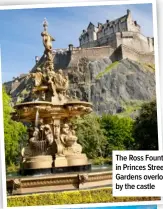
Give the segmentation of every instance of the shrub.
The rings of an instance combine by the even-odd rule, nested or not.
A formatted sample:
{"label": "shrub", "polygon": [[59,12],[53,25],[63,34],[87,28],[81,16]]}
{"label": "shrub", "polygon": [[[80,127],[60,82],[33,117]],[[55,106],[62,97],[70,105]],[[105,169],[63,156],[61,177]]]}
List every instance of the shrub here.
{"label": "shrub", "polygon": [[5,149],[6,165],[9,166],[15,164],[17,164],[17,160],[19,156],[20,145],[22,144],[25,139],[26,135],[26,128],[23,124],[19,122],[13,121],[11,117],[11,113],[13,112],[13,108],[11,106],[11,100],[10,96],[8,96],[4,87],[3,88],[3,107],[4,125],[4,133],[5,145]]}
{"label": "shrub", "polygon": [[160,198],[158,197],[113,197],[112,194],[112,189],[110,188],[102,188],[98,189],[87,190],[73,191],[61,192],[53,193],[33,194],[32,195],[16,196],[8,197],[8,207],[27,206],[31,206],[50,205],[55,205],[74,204],[101,203],[114,202],[118,202],[139,201],[160,200]]}
{"label": "shrub", "polygon": [[109,158],[97,157],[99,158],[96,158],[92,160],[92,164],[97,165],[110,164],[112,164],[112,158],[110,157],[111,158],[107,157]]}
{"label": "shrub", "polygon": [[132,149],[134,143],[133,132],[133,128],[134,122],[131,118],[127,117],[119,118],[118,116],[114,115],[103,115],[101,119],[101,125],[104,130],[105,128],[105,135],[107,138],[107,145],[106,150],[107,156],[112,153],[112,150],[127,150]]}
{"label": "shrub", "polygon": [[157,122],[157,111],[156,100],[153,101],[148,103],[145,103],[142,107],[140,111],[140,114],[136,119],[134,126],[134,133],[135,143],[135,147],[140,150],[158,150],[158,141]]}
{"label": "shrub", "polygon": [[100,123],[100,119],[97,115],[93,114],[89,114],[81,118],[77,118],[77,119],[72,121],[73,123],[76,127],[76,133],[78,138],[78,142],[82,145],[83,149],[83,152],[87,154],[88,158],[93,159],[97,157],[103,157],[105,154],[105,150],[106,142],[107,144],[106,138],[104,135],[104,129],[102,129]]}

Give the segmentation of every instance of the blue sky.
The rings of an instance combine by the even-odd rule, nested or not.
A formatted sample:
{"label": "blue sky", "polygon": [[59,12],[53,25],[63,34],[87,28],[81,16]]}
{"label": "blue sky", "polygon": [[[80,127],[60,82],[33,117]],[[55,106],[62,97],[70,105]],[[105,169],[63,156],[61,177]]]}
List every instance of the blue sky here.
{"label": "blue sky", "polygon": [[157,209],[157,205],[132,205],[134,206],[130,205],[132,206],[109,206],[95,207],[87,207],[89,208],[85,207],[79,208],[77,209]]}
{"label": "blue sky", "polygon": [[53,44],[53,48],[67,48],[71,42],[74,46],[79,46],[79,42],[78,39],[83,29],[87,28],[90,21],[96,25],[99,22],[105,23],[106,19],[112,20],[124,15],[127,9],[131,10],[133,18],[141,25],[143,34],[152,37],[153,35],[153,29],[152,4],[131,4],[129,5],[103,6],[78,7],[56,8],[31,9],[11,10],[0,10],[0,25],[1,29],[0,36],[0,41],[2,56],[2,81],[4,82],[12,80],[12,78],[18,76],[22,73],[28,73],[35,64],[35,56],[42,56],[44,48],[42,44],[41,33],[43,29],[42,24],[45,17],[46,17],[49,23],[48,31],[56,40]]}
{"label": "blue sky", "polygon": [[[157,209],[157,205],[141,205],[143,206],[139,205],[135,205],[133,206],[112,206],[98,207],[94,207],[84,208],[87,209]],[[83,207],[82,209],[84,209]]]}

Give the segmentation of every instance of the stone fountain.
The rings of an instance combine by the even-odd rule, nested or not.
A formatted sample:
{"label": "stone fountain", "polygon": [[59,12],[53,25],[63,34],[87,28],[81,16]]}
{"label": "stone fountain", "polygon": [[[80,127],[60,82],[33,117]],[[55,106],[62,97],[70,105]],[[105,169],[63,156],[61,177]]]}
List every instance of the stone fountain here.
{"label": "stone fountain", "polygon": [[90,169],[90,165],[87,158],[86,154],[82,153],[82,146],[77,141],[78,139],[75,133],[75,128],[70,122],[72,118],[90,113],[92,110],[92,105],[86,102],[74,101],[68,95],[69,82],[68,78],[61,69],[55,72],[53,64],[52,46],[52,42],[55,39],[47,32],[47,21],[45,20],[43,24],[44,30],[41,34],[45,48],[44,55],[45,61],[42,68],[37,68],[35,73],[30,74],[27,76],[33,78],[34,84],[30,98],[31,101],[19,104],[15,106],[16,112],[13,118],[23,122],[27,122],[31,125],[28,129],[29,137],[27,146],[23,148],[21,152],[22,158],[22,166],[21,171],[25,174],[48,173],[53,173],[57,172]]}
{"label": "stone fountain", "polygon": [[16,105],[15,110],[13,114],[13,118],[18,121],[28,123],[28,141],[26,146],[21,151],[22,162],[20,170],[21,176],[13,178],[7,180],[7,184],[8,192],[13,194],[23,194],[27,193],[51,191],[70,189],[78,189],[83,186],[86,181],[89,182],[85,187],[93,187],[99,185],[104,185],[109,184],[111,177],[111,173],[104,172],[99,175],[99,172],[91,173],[91,165],[88,160],[86,154],[82,153],[82,146],[78,143],[78,139],[75,132],[75,127],[71,122],[72,118],[88,114],[92,111],[92,104],[87,102],[83,102],[71,99],[68,94],[69,82],[67,75],[65,75],[61,69],[56,72],[53,65],[52,44],[54,38],[48,33],[47,28],[48,24],[46,20],[43,23],[44,30],[41,34],[43,40],[45,64],[40,68],[38,67],[34,73],[29,73],[28,77],[32,78],[34,83],[28,102],[24,102]]}

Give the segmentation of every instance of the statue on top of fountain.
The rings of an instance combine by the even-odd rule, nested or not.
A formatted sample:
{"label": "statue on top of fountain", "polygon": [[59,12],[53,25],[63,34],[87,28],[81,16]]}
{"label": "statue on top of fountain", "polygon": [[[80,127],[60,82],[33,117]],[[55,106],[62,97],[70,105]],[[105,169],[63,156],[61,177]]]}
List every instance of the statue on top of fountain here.
{"label": "statue on top of fountain", "polygon": [[53,61],[52,52],[52,41],[56,41],[55,40],[51,35],[49,35],[47,31],[48,23],[45,17],[43,24],[44,30],[41,34],[41,35],[43,38],[43,44],[45,48],[44,54],[47,58],[47,61],[51,62]]}
{"label": "statue on top of fountain", "polygon": [[34,82],[34,87],[32,91],[32,100],[37,101],[49,101],[56,104],[62,104],[68,101],[69,97],[67,94],[68,86],[69,88],[69,83],[68,76],[63,73],[62,69],[59,69],[56,73],[54,70],[53,58],[52,47],[52,41],[54,41],[54,38],[53,38],[48,34],[47,29],[48,24],[46,20],[46,18],[43,23],[44,29],[44,31],[40,34],[43,38],[43,43],[45,48],[44,53],[45,62],[42,68],[38,67],[34,73],[29,73],[29,77],[33,78]]}

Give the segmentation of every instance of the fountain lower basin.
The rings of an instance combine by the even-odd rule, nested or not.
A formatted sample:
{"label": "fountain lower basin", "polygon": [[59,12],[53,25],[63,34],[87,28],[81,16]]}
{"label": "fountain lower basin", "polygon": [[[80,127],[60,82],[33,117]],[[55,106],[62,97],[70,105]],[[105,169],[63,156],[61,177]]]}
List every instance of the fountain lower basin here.
{"label": "fountain lower basin", "polygon": [[73,190],[88,189],[98,187],[111,186],[112,184],[112,172],[110,167],[105,167],[103,170],[101,166],[98,170],[96,165],[96,169],[92,169],[91,171],[83,171],[64,173],[60,173],[51,174],[47,175],[43,174],[31,176],[19,176],[7,177],[7,190],[9,195],[14,195],[27,194],[34,193],[49,192],[58,191]]}

